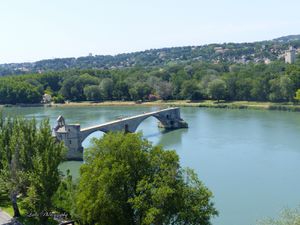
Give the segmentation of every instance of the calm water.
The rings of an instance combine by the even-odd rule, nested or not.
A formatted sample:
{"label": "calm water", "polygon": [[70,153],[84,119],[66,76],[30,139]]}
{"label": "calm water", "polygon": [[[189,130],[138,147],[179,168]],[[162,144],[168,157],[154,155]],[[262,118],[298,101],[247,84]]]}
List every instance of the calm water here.
{"label": "calm water", "polygon": [[[215,196],[214,201],[220,213],[219,217],[213,220],[213,225],[248,225],[255,224],[257,219],[261,219],[270,216],[275,217],[283,207],[297,207],[300,203],[300,181],[299,177],[300,165],[300,114],[291,112],[239,110],[188,108],[181,108],[182,117],[189,123],[190,128],[165,133],[157,127],[157,121],[153,118],[146,119],[138,129],[143,131],[145,137],[155,144],[160,144],[169,149],[175,149],[180,156],[182,165],[195,169],[201,179],[213,192]],[[114,119],[121,115],[132,115],[157,109],[156,107],[74,107],[72,108],[5,108],[5,112],[14,115],[24,115],[28,117],[35,117],[39,119],[49,117],[53,126],[58,115],[63,115],[68,123],[79,123],[84,127],[97,124]],[[74,175],[78,177],[79,162],[69,162],[61,165],[62,171],[70,167]],[[90,146],[90,137],[84,142],[84,146]],[[90,136],[99,137],[104,134],[96,132]]]}

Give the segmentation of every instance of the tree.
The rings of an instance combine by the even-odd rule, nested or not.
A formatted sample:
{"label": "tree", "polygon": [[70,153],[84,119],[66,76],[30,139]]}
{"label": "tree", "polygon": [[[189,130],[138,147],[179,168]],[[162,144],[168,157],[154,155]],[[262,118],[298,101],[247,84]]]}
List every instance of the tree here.
{"label": "tree", "polygon": [[226,83],[222,80],[218,79],[214,79],[216,80],[211,81],[208,86],[208,94],[212,97],[210,98],[215,99],[219,101],[220,99],[224,99],[226,96]]}
{"label": "tree", "polygon": [[156,89],[157,94],[158,94],[161,99],[166,100],[171,99],[172,97],[173,88],[171,83],[165,81],[161,81],[161,82],[157,84]]}
{"label": "tree", "polygon": [[276,78],[269,81],[270,85],[270,90],[269,99],[272,101],[288,101],[293,100],[294,94],[294,88],[293,84],[291,80],[288,76],[283,76]]}
{"label": "tree", "polygon": [[78,187],[76,198],[76,212],[83,224],[112,225],[146,225],[155,224],[159,225],[166,224],[208,225],[211,217],[218,214],[211,200],[212,194],[203,184],[192,170],[185,170],[180,167],[178,156],[175,151],[169,151],[163,150],[161,146],[153,146],[139,134],[110,133],[105,135],[101,140],[94,139],[92,147],[87,151],[85,157],[86,159],[80,170],[81,178]]}
{"label": "tree", "polygon": [[58,94],[58,95],[53,97],[53,99],[54,103],[64,103],[65,101],[64,97],[60,94]]}
{"label": "tree", "polygon": [[198,85],[196,80],[187,80],[182,83],[181,90],[180,94],[183,99],[195,100],[199,100],[203,99],[203,94],[202,94],[200,89]]}
{"label": "tree", "polygon": [[142,82],[139,82],[134,85],[134,86],[129,89],[130,97],[131,95],[132,100],[143,100],[143,101],[148,98],[149,94],[151,93],[151,89],[147,84]]}
{"label": "tree", "polygon": [[300,100],[300,90],[299,88],[296,92],[296,96],[294,98],[298,103]]}
{"label": "tree", "polygon": [[[29,178],[30,184],[28,188],[27,195],[25,199],[25,205],[27,209],[32,212],[47,212],[51,211],[52,207],[52,197],[57,190],[59,186],[60,182],[60,177],[58,167],[62,161],[64,157],[65,153],[65,148],[62,142],[58,142],[52,137],[51,132],[51,128],[47,119],[41,122],[36,139],[34,146],[36,150],[35,154],[32,157],[32,169],[29,173]],[[43,225],[47,220],[47,216],[40,215],[39,220]]]}
{"label": "tree", "polygon": [[251,91],[251,98],[255,100],[263,101],[267,100],[268,93],[269,89],[269,85],[268,80],[264,79],[258,79],[253,82],[253,87]]}
{"label": "tree", "polygon": [[53,195],[52,200],[54,206],[57,211],[62,212],[66,212],[74,218],[76,218],[76,216],[74,213],[75,206],[74,203],[76,192],[76,185],[73,181],[72,177],[70,174],[70,170],[67,170],[67,172],[66,176],[62,179],[60,184],[55,194]]}
{"label": "tree", "polygon": [[125,82],[124,81],[120,81],[116,83],[114,87],[113,93],[113,97],[116,99],[122,100],[129,99],[130,99],[129,89],[129,85]]}
{"label": "tree", "polygon": [[251,100],[251,91],[253,86],[252,83],[252,79],[248,78],[239,78],[239,79],[236,84],[237,85],[236,94],[235,98],[238,100]]}
{"label": "tree", "polygon": [[34,154],[35,150],[33,143],[36,136],[36,124],[34,120],[28,121],[23,119],[19,119],[4,118],[1,114],[0,116],[0,176],[0,182],[2,185],[3,191],[8,194],[10,198],[14,212],[14,217],[20,216],[20,213],[17,201],[17,196],[24,193],[26,189],[26,185],[28,182],[28,171],[32,170],[32,165],[31,156]]}
{"label": "tree", "polygon": [[[76,76],[72,76],[67,78],[63,81],[62,86],[60,90],[60,94],[66,99],[71,100],[76,100],[76,97],[78,96],[74,96],[76,88],[75,87],[75,81],[77,78]],[[73,89],[71,92],[72,87]]]}
{"label": "tree", "polygon": [[104,78],[101,82],[100,84],[101,94],[105,100],[110,100],[112,99],[113,87],[113,80],[109,78]]}
{"label": "tree", "polygon": [[42,97],[42,93],[39,92],[39,88],[32,85],[26,82],[18,82],[14,80],[16,79],[9,79],[5,80],[0,81],[0,104],[6,104],[27,103],[40,103]]}
{"label": "tree", "polygon": [[280,78],[280,87],[282,96],[285,101],[289,101],[293,100],[294,94],[294,86],[292,80],[287,76],[283,76],[281,77]]}
{"label": "tree", "polygon": [[296,225],[300,224],[300,208],[292,209],[287,208],[287,209],[282,210],[278,219],[269,218],[258,221],[257,225]]}
{"label": "tree", "polygon": [[87,100],[94,101],[101,101],[102,99],[101,90],[99,86],[97,85],[92,85],[90,86],[86,86],[84,89],[84,95],[85,95]]}
{"label": "tree", "polygon": [[[26,199],[24,207],[28,210],[38,213],[51,208],[51,197],[56,190],[60,182],[58,170],[58,164],[62,161],[64,154],[64,148],[63,143],[59,143],[52,137],[50,125],[48,121],[42,121],[39,129],[37,129],[35,120],[25,120],[21,118],[13,118],[15,119],[5,118],[0,114],[0,179],[1,187],[10,197],[14,211],[14,217],[20,216],[20,213],[17,200],[19,195]],[[45,221],[46,217],[40,220]]]}

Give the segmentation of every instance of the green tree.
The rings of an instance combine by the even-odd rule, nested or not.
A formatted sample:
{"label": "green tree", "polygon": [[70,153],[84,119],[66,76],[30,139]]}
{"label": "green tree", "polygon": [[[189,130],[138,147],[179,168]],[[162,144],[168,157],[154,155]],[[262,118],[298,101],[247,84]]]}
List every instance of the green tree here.
{"label": "green tree", "polygon": [[[22,196],[25,201],[24,207],[28,210],[33,211],[38,213],[50,209],[51,205],[51,197],[56,190],[60,181],[58,170],[58,164],[61,162],[64,155],[64,148],[63,143],[59,143],[52,137],[50,125],[48,121],[42,121],[39,129],[37,129],[35,120],[25,120],[21,118],[13,118],[15,119],[5,118],[0,115],[0,179],[1,187],[6,194],[10,197],[14,211],[14,216],[19,217],[20,213],[18,205],[18,196]],[[46,217],[41,220],[45,221]]]}
{"label": "green tree", "polygon": [[182,169],[179,164],[179,158],[175,151],[169,151],[163,150],[161,146],[153,146],[139,134],[110,133],[105,135],[101,140],[94,139],[92,147],[87,152],[85,156],[86,160],[80,169],[81,177],[78,187],[76,198],[76,212],[83,224],[108,225],[147,225],[154,224],[161,225],[166,224],[209,225],[211,217],[218,214],[211,201],[212,193],[206,188],[193,171]]}
{"label": "green tree", "polygon": [[130,99],[129,89],[129,85],[125,82],[124,81],[120,81],[118,82],[114,85],[113,96],[116,99],[122,100],[126,100]]}
{"label": "green tree", "polygon": [[101,88],[97,85],[92,85],[88,86],[85,86],[84,91],[84,95],[85,95],[87,100],[94,101],[101,101],[102,99],[102,95]]}
{"label": "green tree", "polygon": [[53,97],[53,99],[54,103],[64,103],[65,101],[64,97],[60,94],[58,94],[58,95]]}
{"label": "green tree", "polygon": [[110,78],[104,78],[101,82],[100,84],[101,94],[105,100],[110,100],[112,99],[113,89],[113,80]]}
{"label": "green tree", "polygon": [[270,80],[270,90],[269,99],[272,101],[289,101],[293,100],[295,89],[294,91],[294,86],[291,79],[287,76],[283,76]]}
{"label": "green tree", "polygon": [[240,100],[251,100],[251,91],[253,87],[252,80],[251,78],[245,78],[241,77],[243,78],[239,78],[236,84],[237,86],[235,99]]}
{"label": "green tree", "polygon": [[[36,139],[34,146],[36,149],[36,153],[32,157],[32,171],[29,172],[29,178],[30,184],[28,188],[27,195],[24,201],[26,207],[29,211],[38,213],[43,212],[47,212],[51,211],[52,207],[52,197],[57,190],[60,183],[60,177],[59,173],[58,166],[62,161],[64,157],[65,153],[65,148],[62,142],[58,142],[52,137],[51,132],[51,128],[47,119],[41,122]],[[46,222],[47,217],[42,215],[38,218],[42,224]]]}
{"label": "green tree", "polygon": [[296,94],[294,98],[298,103],[300,100],[300,90],[299,88],[296,92]]}
{"label": "green tree", "polygon": [[76,76],[72,76],[67,78],[63,81],[62,86],[60,90],[60,93],[65,99],[70,100],[75,100],[77,96],[75,85],[75,81],[77,78]]}
{"label": "green tree", "polygon": [[278,218],[269,218],[258,221],[257,225],[296,225],[300,224],[300,208],[292,209],[287,208],[287,209],[282,210]]}
{"label": "green tree", "polygon": [[53,196],[52,198],[52,202],[56,210],[60,212],[66,212],[74,218],[76,218],[76,216],[74,213],[75,206],[74,202],[75,202],[76,189],[76,185],[73,181],[72,177],[69,170],[67,170],[67,172],[66,176],[62,179],[60,184],[56,192]]}
{"label": "green tree", "polygon": [[198,84],[196,80],[187,80],[182,83],[180,95],[182,96],[180,97],[184,99],[195,100],[199,100],[203,99],[203,94],[202,94]]}
{"label": "green tree", "polygon": [[146,83],[142,82],[139,82],[134,85],[134,86],[129,89],[130,97],[131,95],[132,100],[143,100],[143,101],[147,99],[149,95],[150,93],[151,95],[151,88]]}
{"label": "green tree", "polygon": [[17,196],[26,192],[26,188],[28,183],[28,173],[32,168],[32,160],[31,156],[35,153],[34,142],[36,135],[35,122],[34,120],[28,121],[19,118],[15,119],[8,118],[4,119],[2,115],[0,115],[0,160],[0,182],[2,185],[3,190],[10,198],[14,212],[14,217],[20,216],[20,213],[17,201]]}
{"label": "green tree", "polygon": [[171,99],[172,97],[173,88],[171,83],[170,82],[162,81],[161,82],[157,84],[155,88],[157,93],[161,99],[166,100]]}
{"label": "green tree", "polygon": [[224,99],[226,96],[226,84],[223,80],[219,79],[216,79],[212,81],[208,84],[208,93],[212,99],[215,99],[219,101],[220,99]]}
{"label": "green tree", "polygon": [[293,100],[294,94],[294,85],[291,79],[287,76],[283,76],[281,77],[280,78],[280,87],[282,96],[285,101],[289,101]]}

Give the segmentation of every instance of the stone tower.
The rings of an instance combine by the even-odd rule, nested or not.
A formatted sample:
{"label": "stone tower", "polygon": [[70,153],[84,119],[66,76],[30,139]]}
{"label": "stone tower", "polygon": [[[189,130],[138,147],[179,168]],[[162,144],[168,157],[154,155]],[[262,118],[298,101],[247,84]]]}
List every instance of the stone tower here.
{"label": "stone tower", "polygon": [[285,63],[293,64],[295,61],[295,57],[296,59],[295,54],[296,52],[294,48],[292,46],[288,48],[290,49],[286,51],[285,56]]}

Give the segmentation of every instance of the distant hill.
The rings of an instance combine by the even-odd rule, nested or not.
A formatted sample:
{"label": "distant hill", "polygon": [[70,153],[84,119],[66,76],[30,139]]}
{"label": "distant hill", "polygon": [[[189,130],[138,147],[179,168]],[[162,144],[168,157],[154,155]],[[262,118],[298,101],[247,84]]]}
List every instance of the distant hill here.
{"label": "distant hill", "polygon": [[300,35],[287,35],[289,36],[284,36],[279,38],[273,39],[273,41],[284,42],[299,41],[300,39]]}
{"label": "distant hill", "polygon": [[101,69],[124,68],[138,66],[145,67],[162,66],[171,63],[176,63],[185,61],[196,61],[237,63],[245,63],[252,62],[256,63],[273,61],[283,58],[285,50],[291,45],[300,50],[300,35],[290,35],[271,40],[248,43],[233,43],[213,44],[198,46],[191,46],[167,48],[155,49],[125,54],[119,54],[114,56],[108,55],[100,55],[72,58],[62,58],[42,60],[32,63],[22,63],[0,64],[0,76],[14,74],[37,73],[42,73],[46,71],[57,71],[69,69]]}

